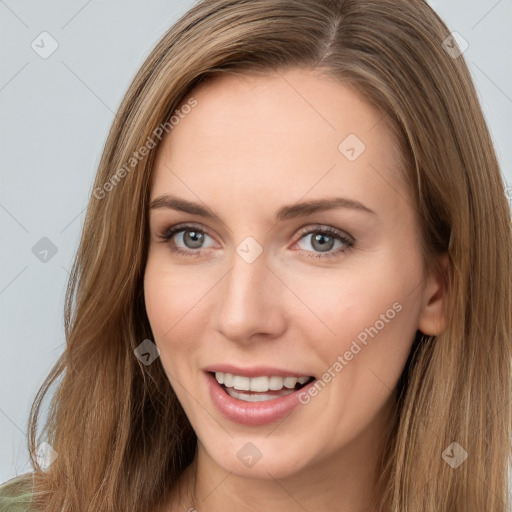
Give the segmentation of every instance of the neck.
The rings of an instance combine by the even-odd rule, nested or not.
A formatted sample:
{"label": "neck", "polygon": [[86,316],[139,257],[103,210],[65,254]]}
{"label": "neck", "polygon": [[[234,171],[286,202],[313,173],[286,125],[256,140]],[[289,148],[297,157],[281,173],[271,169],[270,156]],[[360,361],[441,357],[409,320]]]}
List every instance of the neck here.
{"label": "neck", "polygon": [[275,478],[267,471],[268,478],[250,478],[225,470],[210,457],[202,444],[198,440],[198,449],[192,464],[185,470],[176,487],[171,501],[174,505],[169,510],[173,512],[179,510],[206,512],[215,512],[219,510],[226,512],[254,512],[264,510],[268,512],[296,512],[300,510],[321,510],[327,512],[375,512],[377,503],[372,500],[378,478],[382,452],[386,440],[381,422],[376,429],[378,422],[364,431],[349,444],[325,457],[320,454],[317,459],[306,466],[284,478]]}

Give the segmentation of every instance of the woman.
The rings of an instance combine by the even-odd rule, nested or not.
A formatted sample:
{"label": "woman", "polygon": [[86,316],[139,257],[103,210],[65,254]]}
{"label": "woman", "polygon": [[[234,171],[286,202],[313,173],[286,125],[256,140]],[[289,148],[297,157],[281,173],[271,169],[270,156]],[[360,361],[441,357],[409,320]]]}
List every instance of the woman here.
{"label": "woman", "polygon": [[[46,441],[55,455],[45,468],[34,455],[34,474],[23,475],[4,488],[4,503],[32,503],[33,510],[158,511],[302,510],[407,512],[509,510],[507,472],[511,451],[511,226],[504,186],[489,133],[468,70],[446,26],[424,1],[370,0],[212,0],[199,2],[168,31],[139,70],[114,121],[99,167],[67,295],[66,320],[67,348],[35,399],[30,421],[30,453]],[[36,422],[42,397],[62,374],[44,433],[36,439]]]}

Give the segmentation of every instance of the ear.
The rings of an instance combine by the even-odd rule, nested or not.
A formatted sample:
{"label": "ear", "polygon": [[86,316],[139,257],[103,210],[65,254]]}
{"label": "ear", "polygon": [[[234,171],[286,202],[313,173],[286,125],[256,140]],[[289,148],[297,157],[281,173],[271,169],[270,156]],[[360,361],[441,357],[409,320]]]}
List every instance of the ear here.
{"label": "ear", "polygon": [[447,304],[447,275],[446,271],[448,266],[448,253],[443,253],[438,260],[438,265],[427,279],[422,298],[422,307],[419,318],[418,329],[426,335],[439,335],[444,329],[446,324],[445,307]]}

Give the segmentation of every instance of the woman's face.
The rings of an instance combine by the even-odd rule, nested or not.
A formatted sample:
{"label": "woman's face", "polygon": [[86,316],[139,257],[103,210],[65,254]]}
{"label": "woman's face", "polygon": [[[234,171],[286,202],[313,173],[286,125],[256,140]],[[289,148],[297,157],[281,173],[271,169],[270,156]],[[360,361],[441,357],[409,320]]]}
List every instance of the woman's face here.
{"label": "woman's face", "polygon": [[[245,77],[224,76],[200,85],[189,94],[198,102],[193,108],[180,109],[181,117],[158,148],[151,191],[150,225],[151,237],[144,284],[147,312],[163,367],[210,461],[235,474],[259,477],[283,477],[348,456],[365,464],[365,454],[374,452],[392,402],[392,394],[405,364],[417,329],[429,334],[437,333],[443,323],[437,307],[437,282],[423,274],[419,237],[410,195],[401,180],[395,141],[384,117],[352,89],[309,71],[297,69],[274,75]],[[163,236],[177,225],[182,225],[166,240]]]}

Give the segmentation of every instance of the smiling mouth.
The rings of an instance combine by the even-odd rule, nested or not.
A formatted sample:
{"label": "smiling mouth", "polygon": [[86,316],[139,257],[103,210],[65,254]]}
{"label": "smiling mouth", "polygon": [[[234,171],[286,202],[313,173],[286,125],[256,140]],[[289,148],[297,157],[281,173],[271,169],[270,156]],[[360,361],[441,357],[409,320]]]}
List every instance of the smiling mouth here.
{"label": "smiling mouth", "polygon": [[314,377],[295,377],[261,376],[252,378],[220,372],[208,372],[214,377],[221,388],[232,398],[248,402],[260,402],[273,400],[296,392],[314,380]]}

